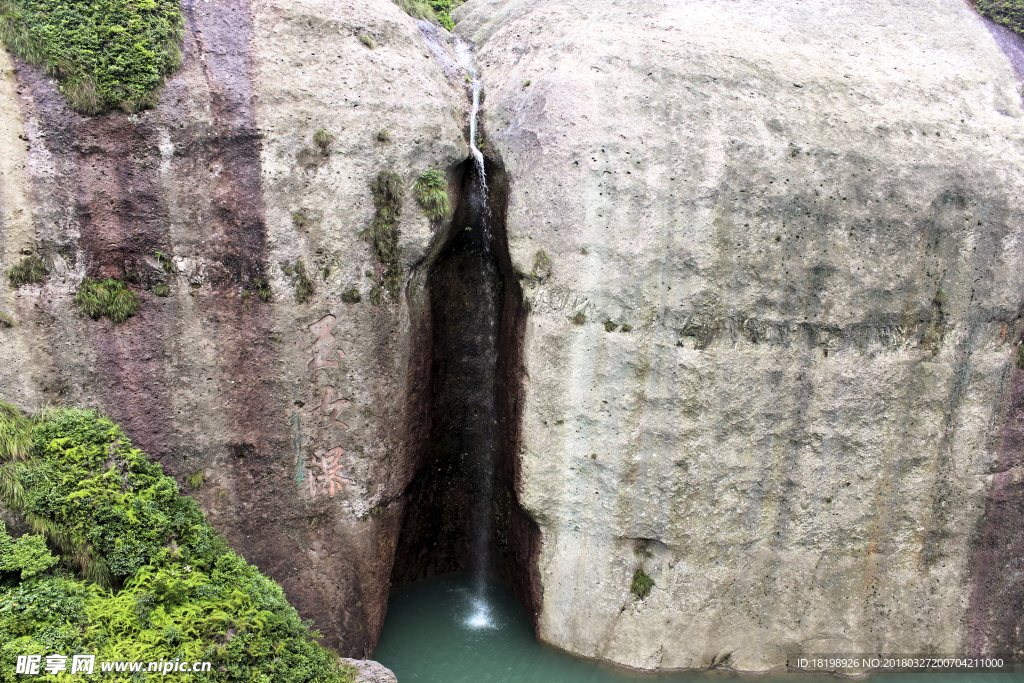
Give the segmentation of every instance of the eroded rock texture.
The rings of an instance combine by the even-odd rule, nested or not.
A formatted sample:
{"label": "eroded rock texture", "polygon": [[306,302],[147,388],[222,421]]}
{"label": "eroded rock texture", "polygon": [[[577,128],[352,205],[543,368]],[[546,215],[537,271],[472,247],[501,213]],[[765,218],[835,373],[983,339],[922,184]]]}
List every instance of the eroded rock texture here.
{"label": "eroded rock texture", "polygon": [[[0,284],[0,312],[13,316],[16,327],[0,330],[0,396],[29,410],[48,402],[97,407],[122,424],[136,444],[157,458],[184,485],[197,473],[207,478],[194,493],[211,520],[239,552],[283,584],[290,601],[347,655],[367,656],[382,625],[408,459],[408,393],[417,301],[368,303],[381,267],[359,234],[373,219],[370,185],[380,171],[397,171],[409,187],[428,168],[448,169],[469,155],[463,138],[464,96],[451,87],[411,19],[389,0],[254,2],[185,0],[184,68],[165,85],[158,108],[132,117],[118,112],[87,118],[69,111],[52,79],[2,54],[0,153],[3,268],[16,264],[25,250],[43,257],[51,272],[45,284],[11,289],[5,276]],[[140,273],[141,312],[121,326],[78,314],[72,297],[83,277],[123,277],[130,270]],[[401,255],[407,280],[436,235],[410,196],[403,213]],[[302,260],[315,285],[315,297],[304,305],[295,301],[292,279],[280,266]],[[262,303],[255,294],[260,277],[271,282],[274,302]],[[176,273],[166,273],[154,253],[172,255]],[[155,297],[149,288],[162,281],[171,285],[170,297]],[[319,128],[334,138],[324,150],[312,139]],[[362,303],[343,303],[342,292],[359,290]],[[360,38],[373,37],[372,51]]]}
{"label": "eroded rock texture", "polygon": [[[729,666],[753,671],[783,665],[791,654],[843,652],[1006,652],[1020,649],[1021,597],[1015,566],[1021,561],[1020,380],[1014,359],[1021,334],[1022,257],[1021,97],[1011,58],[1017,41],[993,31],[961,1],[856,2],[475,0],[458,10],[456,31],[476,42],[487,94],[486,129],[511,178],[507,228],[510,251],[531,307],[524,346],[528,379],[523,428],[523,502],[542,530],[540,636],[565,649],[642,668]],[[653,577],[656,587],[641,601],[629,591],[637,567]]]}

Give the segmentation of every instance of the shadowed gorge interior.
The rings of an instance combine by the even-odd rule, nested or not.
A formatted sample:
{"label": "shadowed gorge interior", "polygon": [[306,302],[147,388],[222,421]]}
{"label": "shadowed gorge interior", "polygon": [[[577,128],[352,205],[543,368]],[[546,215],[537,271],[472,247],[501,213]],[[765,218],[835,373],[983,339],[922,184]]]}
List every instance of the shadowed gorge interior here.
{"label": "shadowed gorge interior", "polygon": [[464,570],[501,575],[525,598],[529,592],[529,561],[536,529],[519,506],[515,494],[522,381],[522,338],[525,315],[520,287],[513,273],[504,234],[505,175],[500,165],[489,160],[486,169],[490,192],[480,182],[477,166],[469,159],[458,171],[461,187],[448,240],[429,273],[427,286],[431,322],[429,364],[429,436],[419,457],[418,471],[406,492],[406,509],[392,576],[393,588],[438,574]]}

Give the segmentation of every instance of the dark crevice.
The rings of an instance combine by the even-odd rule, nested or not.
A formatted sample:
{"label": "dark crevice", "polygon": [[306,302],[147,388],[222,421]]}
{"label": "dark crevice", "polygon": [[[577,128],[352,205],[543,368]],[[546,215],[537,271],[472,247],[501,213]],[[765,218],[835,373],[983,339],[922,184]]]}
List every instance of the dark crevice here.
{"label": "dark crevice", "polygon": [[456,170],[457,196],[452,227],[427,274],[424,290],[430,304],[424,303],[420,363],[430,368],[417,371],[427,384],[416,399],[423,420],[412,480],[405,492],[405,509],[392,575],[392,589],[438,574],[457,571],[484,571],[507,582],[533,619],[539,607],[536,576],[539,530],[518,503],[520,432],[524,369],[522,352],[526,313],[522,305],[522,293],[509,256],[505,231],[507,177],[501,164],[489,158],[485,167],[489,192],[482,191],[476,166],[470,158]]}

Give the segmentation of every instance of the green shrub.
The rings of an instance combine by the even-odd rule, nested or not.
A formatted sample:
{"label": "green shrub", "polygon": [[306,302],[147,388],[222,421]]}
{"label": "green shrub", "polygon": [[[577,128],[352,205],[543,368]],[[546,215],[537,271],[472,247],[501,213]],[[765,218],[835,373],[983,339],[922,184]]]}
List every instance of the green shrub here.
{"label": "green shrub", "polygon": [[5,328],[9,328],[14,326],[14,322],[12,318],[6,314],[0,313],[0,327]]}
{"label": "green shrub", "polygon": [[301,210],[292,213],[292,220],[293,224],[297,229],[301,229],[305,227],[308,221],[306,214]]}
{"label": "green shrub", "polygon": [[980,14],[1012,30],[1020,35],[1024,36],[1024,0],[977,0],[976,7]]}
{"label": "green shrub", "polygon": [[632,326],[628,324],[623,324],[620,329],[621,334],[622,333],[628,333],[632,331]]}
{"label": "green shrub", "polygon": [[122,280],[110,279],[99,281],[87,277],[82,283],[75,297],[75,301],[81,312],[95,319],[105,316],[117,324],[123,322],[137,313],[139,306],[139,296],[128,288]]}
{"label": "green shrub", "polygon": [[11,286],[17,288],[26,284],[40,283],[44,280],[47,273],[42,260],[34,256],[27,256],[17,265],[8,270],[8,275]]}
{"label": "green shrub", "polygon": [[584,313],[581,311],[574,314],[571,318],[571,322],[576,325],[581,325],[585,324],[587,319]]}
{"label": "green shrub", "polygon": [[[402,209],[403,182],[397,174],[389,172],[381,172],[371,186],[371,192],[376,210],[374,218],[370,227],[360,232],[360,237],[371,245],[375,255],[384,267],[380,283],[393,299],[397,300],[401,277],[398,247],[399,232],[398,223]],[[373,300],[373,295],[371,291],[371,302],[377,304]]]}
{"label": "green shrub", "polygon": [[617,328],[619,326],[610,320],[607,320],[603,323],[605,331],[609,333],[614,332]]}
{"label": "green shrub", "polygon": [[462,4],[465,0],[394,0],[394,2],[411,16],[418,19],[426,19],[441,26],[450,31],[454,28],[454,22],[450,15],[451,11]]}
{"label": "green shrub", "polygon": [[649,595],[655,584],[652,578],[639,566],[634,573],[630,589],[637,599],[641,600],[645,598]]}
{"label": "green shrub", "polygon": [[1018,349],[1015,360],[1016,364],[1019,369],[1024,369],[1024,344],[1018,346]]}
{"label": "green shrub", "polygon": [[43,66],[49,75],[59,77],[62,91],[70,106],[84,114],[93,114],[113,108],[133,112],[155,105],[158,90],[165,77],[181,66],[181,56],[178,44],[182,38],[183,21],[178,0],[0,0],[0,38],[9,50],[31,63]]}
{"label": "green shrub", "polygon": [[170,294],[170,287],[166,284],[161,283],[154,286],[153,291],[156,296],[161,297],[168,297]]}
{"label": "green shrub", "polygon": [[376,48],[376,43],[372,37],[364,34],[360,36],[360,41],[367,47],[372,50]]}
{"label": "green shrub", "polygon": [[343,302],[351,304],[361,303],[361,296],[359,290],[353,287],[348,289],[343,292],[341,297]]}
{"label": "green shrub", "polygon": [[385,143],[390,141],[391,137],[389,131],[383,129],[378,132],[376,137],[379,142]]}
{"label": "green shrub", "polygon": [[202,487],[205,482],[207,478],[205,472],[199,471],[194,473],[189,477],[188,482],[191,489],[196,490]]}
{"label": "green shrub", "polygon": [[444,217],[450,210],[450,204],[447,192],[447,180],[443,172],[436,170],[430,170],[420,175],[413,188],[416,198],[430,220],[437,221]]}
{"label": "green shrub", "polygon": [[369,294],[369,299],[371,304],[376,306],[383,303],[383,295],[382,290],[378,287],[373,287]]}
{"label": "green shrub", "polygon": [[295,293],[295,300],[301,304],[307,303],[311,299],[314,292],[314,282],[309,278],[303,261],[299,260],[294,266],[295,278],[293,282]]}
{"label": "green shrub", "polygon": [[[316,635],[287,602],[280,587],[230,550],[207,522],[193,500],[178,494],[177,484],[133,445],[117,425],[86,410],[50,410],[32,421],[33,450],[28,462],[18,464],[17,481],[23,495],[18,500],[2,490],[3,503],[25,517],[37,533],[14,540],[0,532],[0,681],[14,681],[15,658],[20,654],[93,653],[99,661],[129,659],[147,661],[178,658],[213,662],[212,672],[202,677],[182,676],[184,681],[268,681],[288,683],[340,683],[354,680],[354,670],[339,666],[336,657],[312,640]],[[57,554],[63,566],[54,566]]]}

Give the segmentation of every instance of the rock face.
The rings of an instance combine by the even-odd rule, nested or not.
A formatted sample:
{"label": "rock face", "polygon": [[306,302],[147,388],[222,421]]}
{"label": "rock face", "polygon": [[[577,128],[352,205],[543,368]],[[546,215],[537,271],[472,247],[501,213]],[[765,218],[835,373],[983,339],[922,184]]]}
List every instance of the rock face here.
{"label": "rock face", "polygon": [[[121,423],[137,445],[156,457],[184,486],[194,474],[207,479],[194,494],[213,523],[240,553],[282,583],[291,602],[347,655],[368,656],[382,624],[408,469],[407,397],[417,304],[368,301],[382,268],[358,233],[369,226],[375,209],[369,187],[380,171],[397,171],[409,189],[419,173],[431,168],[450,169],[470,154],[463,138],[464,94],[452,88],[412,20],[389,0],[254,2],[185,2],[184,67],[165,85],[158,108],[133,116],[117,112],[86,118],[68,110],[54,81],[0,53],[1,262],[5,272],[27,252],[42,256],[50,272],[46,283],[12,290],[5,276],[0,283],[0,311],[14,318],[15,327],[0,330],[0,397],[31,410],[48,401],[99,408]],[[121,325],[87,319],[73,305],[73,294],[83,277],[121,277],[130,270],[140,273],[140,314]],[[401,256],[407,282],[447,224],[431,226],[410,196],[401,220]],[[316,288],[310,303],[296,303],[292,280],[280,264],[302,261]],[[255,295],[258,278],[270,281],[274,302],[262,303]],[[153,255],[158,251],[172,256],[176,274],[167,274]],[[168,298],[155,297],[149,287],[165,280],[172,289]],[[312,139],[319,128],[334,138],[323,150]],[[357,289],[362,303],[343,303],[342,292]]]}
{"label": "rock face", "polygon": [[[457,11],[456,33],[474,41],[485,88],[483,145],[493,192],[486,201],[500,237],[491,296],[499,330],[493,340],[498,483],[493,492],[497,557],[546,641],[573,652],[646,669],[722,666],[765,671],[803,653],[1020,652],[1023,590],[1012,569],[1024,553],[1024,373],[1015,361],[1022,334],[1022,215],[1020,51],[1016,38],[987,24],[961,1],[597,0],[472,0]],[[0,330],[0,397],[29,410],[49,402],[95,407],[110,415],[192,493],[237,550],[283,584],[290,600],[346,655],[368,657],[382,626],[389,585],[464,564],[460,532],[438,556],[408,522],[407,492],[422,489],[429,506],[445,499],[424,479],[442,406],[431,403],[450,342],[434,324],[472,298],[457,269],[465,209],[467,101],[446,32],[418,25],[389,0],[185,0],[184,64],[150,112],[83,117],[69,111],[53,80],[0,52],[0,259],[5,270],[32,253],[47,263],[47,282],[14,290],[0,278],[0,311],[16,323]],[[384,268],[360,235],[375,215],[370,185],[383,170],[399,173],[406,187],[399,246],[403,280],[395,299],[380,288]],[[142,310],[123,325],[84,318],[71,301],[83,278],[137,275]],[[431,225],[408,191],[428,168],[448,172],[455,216]],[[296,301],[299,261],[315,287],[311,301]],[[254,295],[264,278],[274,293],[269,304]],[[401,543],[409,566],[392,566]]]}
{"label": "rock face", "polygon": [[[758,671],[783,665],[794,654],[877,652],[1020,652],[1021,595],[1012,578],[1021,550],[1021,371],[1014,362],[1022,332],[1022,100],[1011,60],[1016,41],[993,29],[960,0],[811,2],[698,0],[661,1],[475,0],[458,9],[456,32],[475,42],[485,84],[488,143],[500,155],[510,178],[507,235],[531,310],[526,326],[521,497],[541,531],[539,635],[560,648],[642,669],[727,666]],[[653,578],[651,594],[640,600],[629,589],[641,572]]]}

